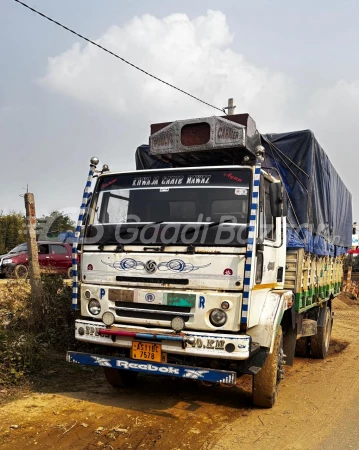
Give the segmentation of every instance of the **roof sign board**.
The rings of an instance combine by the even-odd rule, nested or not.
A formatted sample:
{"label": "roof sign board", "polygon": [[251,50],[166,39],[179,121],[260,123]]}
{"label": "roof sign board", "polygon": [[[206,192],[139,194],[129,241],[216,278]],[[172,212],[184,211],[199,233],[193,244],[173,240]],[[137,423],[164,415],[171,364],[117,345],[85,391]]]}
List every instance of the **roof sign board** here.
{"label": "roof sign board", "polygon": [[215,150],[225,148],[227,149],[236,147],[243,148],[246,146],[246,126],[215,116],[214,117],[176,121],[171,123],[150,136],[150,154],[157,155],[172,153],[187,153],[195,151]]}

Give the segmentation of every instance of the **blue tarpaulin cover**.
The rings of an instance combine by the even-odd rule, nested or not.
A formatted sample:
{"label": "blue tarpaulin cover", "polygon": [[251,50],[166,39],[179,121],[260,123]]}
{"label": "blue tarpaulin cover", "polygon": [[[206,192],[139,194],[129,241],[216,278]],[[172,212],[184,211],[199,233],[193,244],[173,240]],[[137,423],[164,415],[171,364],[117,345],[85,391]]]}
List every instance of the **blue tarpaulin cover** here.
{"label": "blue tarpaulin cover", "polygon": [[351,246],[352,238],[352,200],[351,195],[331,163],[328,157],[310,130],[294,132],[262,135],[262,143],[266,150],[265,162],[262,166],[277,168],[283,181],[289,197],[288,218],[287,247],[292,248],[303,247],[309,252],[319,255],[328,255],[333,256],[344,253]]}
{"label": "blue tarpaulin cover", "polygon": [[[310,130],[262,135],[262,143],[266,150],[263,168],[272,168],[277,169],[284,184],[288,195],[287,238],[287,248],[303,248],[307,251],[321,256],[325,255],[334,256],[345,253],[351,246],[352,238],[352,202],[351,195],[331,163],[328,157]],[[161,161],[149,154],[149,146],[143,145],[136,150],[136,170],[168,168],[172,166]],[[276,172],[270,171],[275,176]]]}
{"label": "blue tarpaulin cover", "polygon": [[141,170],[158,169],[169,168],[172,166],[164,162],[149,154],[150,149],[149,145],[142,145],[138,147],[135,154],[136,170]]}

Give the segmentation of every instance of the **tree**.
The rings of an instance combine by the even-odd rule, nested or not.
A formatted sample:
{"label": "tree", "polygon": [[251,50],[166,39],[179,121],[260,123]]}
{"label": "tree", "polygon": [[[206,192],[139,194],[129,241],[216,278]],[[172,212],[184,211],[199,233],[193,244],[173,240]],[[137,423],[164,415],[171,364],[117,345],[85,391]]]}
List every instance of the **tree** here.
{"label": "tree", "polygon": [[354,272],[358,272],[359,270],[359,256],[357,255],[353,255],[352,266],[352,271]]}
{"label": "tree", "polygon": [[1,210],[0,215],[0,254],[5,254],[13,248],[25,241],[25,236],[24,231],[25,219],[23,215],[13,211],[8,214],[4,214]]}
{"label": "tree", "polygon": [[54,210],[48,216],[43,216],[38,220],[38,224],[37,228],[38,232],[38,240],[46,240],[50,238],[55,238],[62,232],[75,231],[75,223],[70,219],[68,215],[64,214],[60,211]]}

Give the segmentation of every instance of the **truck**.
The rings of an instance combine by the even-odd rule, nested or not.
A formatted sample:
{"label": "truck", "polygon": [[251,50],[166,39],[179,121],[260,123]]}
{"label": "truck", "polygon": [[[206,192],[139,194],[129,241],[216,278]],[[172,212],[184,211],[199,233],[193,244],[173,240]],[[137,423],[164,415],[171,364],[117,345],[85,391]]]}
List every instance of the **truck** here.
{"label": "truck", "polygon": [[139,374],[196,380],[199,384],[219,384],[234,387],[242,375],[251,375],[253,380],[253,404],[258,407],[270,408],[275,404],[285,365],[292,365],[295,355],[325,358],[328,352],[333,322],[333,300],[341,291],[345,253],[351,245],[352,219],[350,194],[312,132],[308,131],[261,135],[250,114],[233,114],[152,124],[149,145],[141,145],[136,152],[136,171],[110,171],[106,163],[100,170],[98,158],[92,158],[82,202],[73,250],[73,309],[81,309],[75,323],[75,338],[93,347],[93,352],[68,351],[68,362],[102,367],[107,381],[115,387],[134,387]]}

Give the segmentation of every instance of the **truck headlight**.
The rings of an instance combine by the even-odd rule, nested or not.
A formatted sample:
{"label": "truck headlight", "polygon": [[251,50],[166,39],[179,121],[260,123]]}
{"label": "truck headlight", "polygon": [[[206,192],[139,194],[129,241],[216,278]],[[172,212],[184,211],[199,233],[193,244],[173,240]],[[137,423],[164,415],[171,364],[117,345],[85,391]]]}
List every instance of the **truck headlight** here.
{"label": "truck headlight", "polygon": [[88,307],[89,312],[93,315],[97,315],[100,314],[101,310],[101,306],[99,301],[94,299],[93,299],[89,302]]}
{"label": "truck headlight", "polygon": [[223,310],[219,309],[215,309],[210,313],[209,318],[211,324],[217,327],[223,326],[226,322],[227,320],[227,315]]}
{"label": "truck headlight", "polygon": [[3,260],[3,264],[11,264],[12,263],[12,259],[10,258],[6,259]]}

